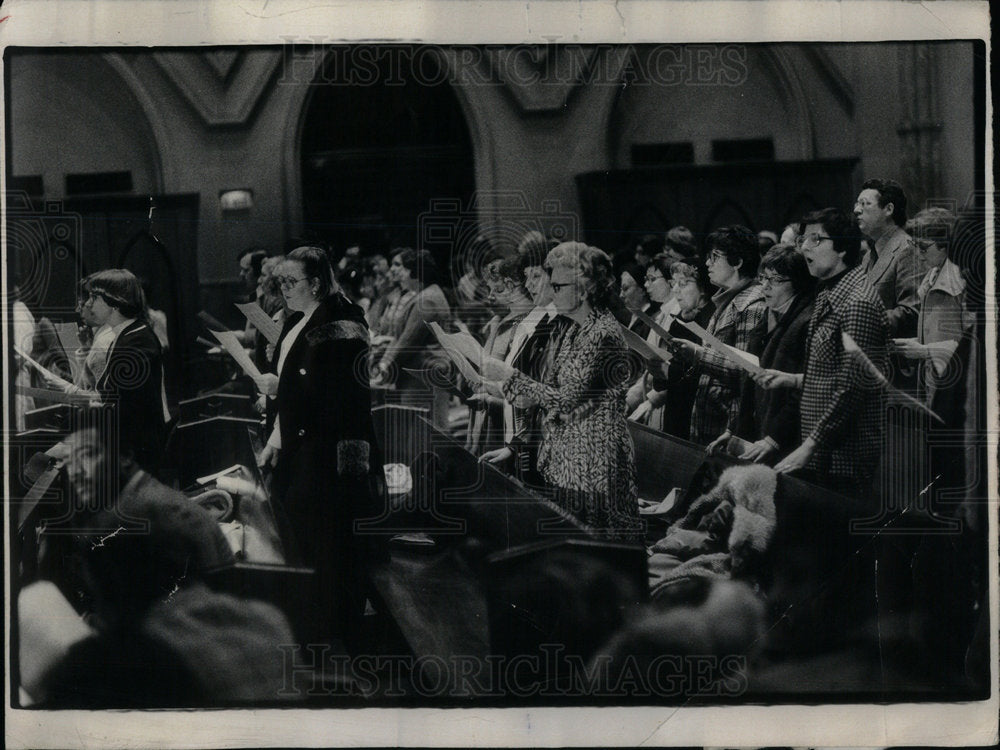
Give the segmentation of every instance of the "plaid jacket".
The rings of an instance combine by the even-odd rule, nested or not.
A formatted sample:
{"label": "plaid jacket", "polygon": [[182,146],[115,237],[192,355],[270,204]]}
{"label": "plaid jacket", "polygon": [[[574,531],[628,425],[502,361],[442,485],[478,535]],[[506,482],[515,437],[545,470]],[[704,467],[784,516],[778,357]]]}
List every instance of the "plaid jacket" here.
{"label": "plaid jacket", "polygon": [[844,351],[841,333],[846,331],[876,366],[884,373],[889,365],[887,357],[889,325],[884,306],[867,279],[862,267],[849,270],[832,288],[820,290],[817,295],[807,335],[805,372],[800,406],[801,414],[800,430],[802,439],[811,438],[816,442],[816,449],[807,466],[822,476],[837,475],[866,483],[873,477],[882,449],[884,429],[885,399],[883,388],[855,357]]}
{"label": "plaid jacket", "polygon": [[[742,370],[721,354],[704,348],[697,363],[700,375],[691,416],[690,440],[704,446],[724,432],[735,417],[740,405],[739,399]],[[766,313],[766,305],[760,285],[751,282],[726,301],[726,295],[716,295],[713,299],[717,307],[705,329],[723,343],[747,352],[752,332]]]}

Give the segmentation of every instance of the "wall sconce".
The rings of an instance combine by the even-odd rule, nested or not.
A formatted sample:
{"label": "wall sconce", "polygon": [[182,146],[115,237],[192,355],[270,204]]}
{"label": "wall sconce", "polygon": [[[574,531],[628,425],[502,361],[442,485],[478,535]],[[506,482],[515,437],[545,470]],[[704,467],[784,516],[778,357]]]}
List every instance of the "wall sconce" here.
{"label": "wall sconce", "polygon": [[251,209],[253,205],[253,192],[249,189],[233,189],[220,191],[219,197],[221,210],[224,212],[243,211]]}

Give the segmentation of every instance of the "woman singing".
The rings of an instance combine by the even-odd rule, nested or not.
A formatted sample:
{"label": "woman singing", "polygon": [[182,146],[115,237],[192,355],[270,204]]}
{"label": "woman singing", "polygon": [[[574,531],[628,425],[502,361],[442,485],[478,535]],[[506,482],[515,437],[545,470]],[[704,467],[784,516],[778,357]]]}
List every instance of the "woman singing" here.
{"label": "woman singing", "polygon": [[597,532],[611,537],[635,538],[639,529],[633,444],[626,427],[625,392],[632,370],[624,339],[607,304],[614,293],[611,259],[601,250],[576,242],[565,242],[552,249],[545,262],[558,312],[573,321],[559,343],[553,346],[544,382],[536,381],[499,359],[485,358],[484,375],[491,380],[501,381],[505,397],[517,404],[537,403],[545,413],[543,434],[538,457],[538,467],[544,479],[554,488],[556,502]]}
{"label": "woman singing", "polygon": [[382,470],[372,426],[367,370],[368,332],[362,310],[348,301],[338,290],[328,258],[321,248],[306,245],[293,250],[275,273],[290,312],[277,346],[273,373],[264,374],[256,383],[261,392],[276,399],[277,417],[268,442],[258,458],[259,466],[274,466],[273,492],[287,511],[303,562],[316,569],[315,623],[318,638],[350,636],[364,609],[364,592],[359,562],[360,550],[352,535],[353,520],[370,514],[371,487]]}

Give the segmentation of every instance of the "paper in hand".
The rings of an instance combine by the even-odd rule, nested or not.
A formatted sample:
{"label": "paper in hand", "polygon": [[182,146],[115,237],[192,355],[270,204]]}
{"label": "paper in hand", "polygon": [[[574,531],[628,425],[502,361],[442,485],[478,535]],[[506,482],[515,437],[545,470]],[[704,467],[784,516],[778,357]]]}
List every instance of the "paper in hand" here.
{"label": "paper in hand", "polygon": [[77,324],[70,322],[64,322],[55,325],[57,337],[67,357],[71,370],[75,382],[82,365],[77,353],[82,349],[82,343],[79,337],[79,330]]}
{"label": "paper in hand", "polygon": [[242,312],[247,319],[267,340],[271,345],[277,345],[281,332],[281,328],[279,324],[271,318],[267,314],[256,301],[245,303],[236,303],[236,307]]}
{"label": "paper in hand", "polygon": [[230,331],[220,331],[210,330],[210,333],[215,337],[243,371],[252,378],[259,378],[261,374],[242,345],[238,340],[234,332]]}
{"label": "paper in hand", "polygon": [[627,345],[634,351],[647,360],[658,359],[667,364],[671,363],[671,354],[657,347],[654,347],[641,337],[623,325],[619,324]]}
{"label": "paper in hand", "polygon": [[20,356],[31,366],[39,372],[48,382],[52,382],[63,388],[69,387],[73,384],[52,372],[40,364],[32,358],[19,347],[14,345],[15,352]]}
{"label": "paper in hand", "polygon": [[687,321],[677,318],[677,322],[699,337],[705,346],[717,352],[731,361],[735,365],[753,375],[763,374],[763,370],[759,365],[759,360],[753,355],[725,344],[697,323],[693,321]]}
{"label": "paper in hand", "polygon": [[437,322],[430,322],[428,326],[448,356],[456,365],[463,377],[471,384],[475,386],[480,386],[486,381],[473,367],[469,360],[454,344],[453,334],[446,334]]}

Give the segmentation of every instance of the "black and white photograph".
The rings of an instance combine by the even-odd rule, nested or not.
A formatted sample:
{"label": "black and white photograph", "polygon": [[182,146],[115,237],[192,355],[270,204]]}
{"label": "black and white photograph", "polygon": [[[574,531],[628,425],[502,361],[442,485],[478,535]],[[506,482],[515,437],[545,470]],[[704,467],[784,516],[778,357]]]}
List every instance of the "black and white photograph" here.
{"label": "black and white photograph", "polygon": [[3,102],[5,733],[8,747],[549,746],[988,746],[997,742],[997,355],[990,21],[987,2],[549,2],[376,0],[370,3],[24,0],[0,4]]}

